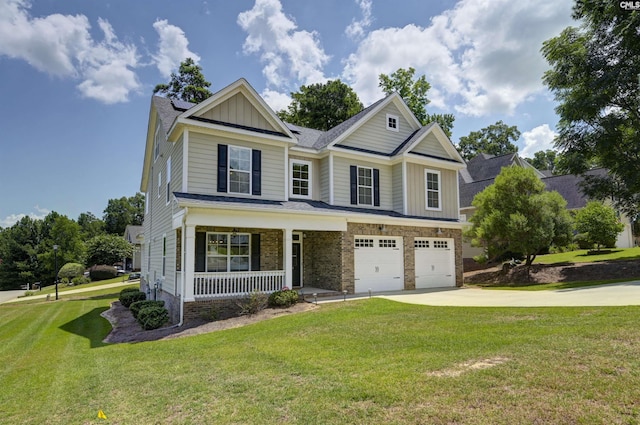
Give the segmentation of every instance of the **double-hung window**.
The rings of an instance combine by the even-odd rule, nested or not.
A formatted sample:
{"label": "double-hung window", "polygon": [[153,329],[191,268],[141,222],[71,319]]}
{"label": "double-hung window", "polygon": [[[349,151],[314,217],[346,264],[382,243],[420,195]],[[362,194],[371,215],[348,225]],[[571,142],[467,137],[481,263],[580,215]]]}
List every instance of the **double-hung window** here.
{"label": "double-hung window", "polygon": [[207,233],[207,272],[250,271],[250,255],[251,251],[250,246],[250,234],[220,233]]}
{"label": "double-hung window", "polygon": [[171,174],[171,157],[169,157],[166,164],[166,204],[169,204],[170,200],[170,196],[171,190],[170,192]]}
{"label": "double-hung window", "polygon": [[363,205],[373,205],[373,169],[366,167],[358,167],[358,204]]}
{"label": "double-hung window", "polygon": [[290,196],[300,198],[311,198],[311,162],[302,160],[292,159],[290,162],[290,173],[291,177]]}
{"label": "double-hung window", "polygon": [[441,210],[441,175],[439,171],[429,170],[425,170],[425,188],[426,210]]}
{"label": "double-hung window", "polygon": [[228,193],[251,194],[251,163],[252,151],[248,148],[233,146],[228,146],[228,162],[229,182]]}

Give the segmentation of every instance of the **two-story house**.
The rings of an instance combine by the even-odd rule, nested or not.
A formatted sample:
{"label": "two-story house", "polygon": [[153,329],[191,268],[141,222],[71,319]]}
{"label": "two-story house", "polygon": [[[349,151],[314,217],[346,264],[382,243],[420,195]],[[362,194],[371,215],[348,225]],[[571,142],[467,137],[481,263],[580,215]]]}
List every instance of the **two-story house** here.
{"label": "two-story house", "polygon": [[449,139],[436,123],[423,127],[396,93],[385,97],[326,133],[282,122],[246,80],[240,79],[198,105],[156,96],[152,97],[141,187],[146,196],[142,266],[143,286],[154,296],[165,300],[176,321],[196,316],[222,301],[245,295],[254,290],[269,292],[283,288],[302,288],[307,294],[317,288],[356,293],[462,285],[462,224],[459,220],[458,172],[466,165]]}

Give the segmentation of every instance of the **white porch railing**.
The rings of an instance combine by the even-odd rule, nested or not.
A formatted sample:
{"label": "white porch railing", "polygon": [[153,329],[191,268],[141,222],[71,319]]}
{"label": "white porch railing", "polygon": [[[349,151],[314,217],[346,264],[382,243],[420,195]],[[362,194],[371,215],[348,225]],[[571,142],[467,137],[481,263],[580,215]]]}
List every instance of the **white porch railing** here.
{"label": "white porch railing", "polygon": [[207,273],[194,273],[194,299],[200,299],[233,296],[247,295],[254,291],[265,293],[269,293],[281,289],[284,285],[284,278],[285,272],[282,270],[274,271],[253,271],[231,272]]}

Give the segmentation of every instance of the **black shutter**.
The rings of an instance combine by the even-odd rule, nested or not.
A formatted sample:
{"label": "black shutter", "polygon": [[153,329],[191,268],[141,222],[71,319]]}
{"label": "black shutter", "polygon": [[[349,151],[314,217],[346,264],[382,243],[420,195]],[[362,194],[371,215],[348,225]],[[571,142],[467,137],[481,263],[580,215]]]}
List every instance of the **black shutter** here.
{"label": "black shutter", "polygon": [[260,234],[251,234],[251,271],[260,271]]}
{"label": "black shutter", "polygon": [[195,272],[206,272],[206,233],[198,232],[196,233],[195,260]]}
{"label": "black shutter", "polygon": [[374,206],[380,206],[380,194],[379,173],[379,169],[373,169],[373,184],[374,188],[373,190]]}
{"label": "black shutter", "polygon": [[357,205],[358,201],[357,186],[358,173],[357,172],[357,166],[350,166],[350,203],[353,205]]}
{"label": "black shutter", "polygon": [[261,151],[253,149],[252,152],[252,195],[261,195]]}
{"label": "black shutter", "polygon": [[217,180],[217,191],[227,193],[227,178],[228,174],[227,169],[227,145],[222,144],[218,144],[218,157]]}

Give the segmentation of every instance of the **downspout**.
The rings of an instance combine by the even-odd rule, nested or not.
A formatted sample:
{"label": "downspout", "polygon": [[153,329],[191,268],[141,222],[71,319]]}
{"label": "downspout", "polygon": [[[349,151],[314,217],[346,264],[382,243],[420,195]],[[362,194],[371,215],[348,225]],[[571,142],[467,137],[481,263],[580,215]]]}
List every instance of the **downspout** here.
{"label": "downspout", "polygon": [[186,217],[188,213],[188,207],[184,207],[185,214],[184,212],[181,229],[182,229],[182,255],[182,263],[180,303],[180,316],[179,323],[175,325],[170,326],[164,329],[169,329],[173,328],[180,327],[184,324],[184,299],[186,274],[185,271],[186,249],[185,250],[186,238]]}

